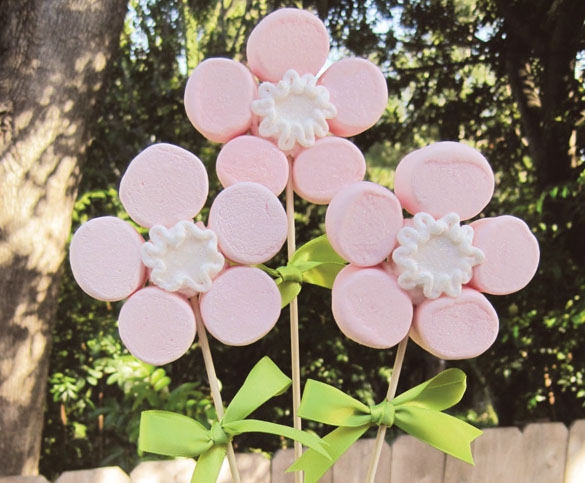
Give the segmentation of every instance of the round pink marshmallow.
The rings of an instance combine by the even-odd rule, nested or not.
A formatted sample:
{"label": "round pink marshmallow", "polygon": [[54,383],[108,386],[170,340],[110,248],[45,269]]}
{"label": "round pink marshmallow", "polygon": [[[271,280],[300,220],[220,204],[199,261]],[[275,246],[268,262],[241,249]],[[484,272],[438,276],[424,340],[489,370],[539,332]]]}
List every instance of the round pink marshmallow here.
{"label": "round pink marshmallow", "polygon": [[256,183],[248,182],[241,182],[233,185],[221,191],[214,201],[210,209],[208,227],[216,233],[220,250],[228,259],[241,264],[253,264],[262,263],[273,257],[282,248],[287,236],[287,221],[286,214],[282,205],[276,196],[266,187]]}
{"label": "round pink marshmallow", "polygon": [[470,219],[480,213],[490,200],[494,190],[494,177],[489,163],[478,151],[466,145],[454,142],[439,142],[414,151],[402,159],[396,169],[394,190],[404,209],[413,214],[423,211],[437,218],[452,212],[457,213],[462,220]]}
{"label": "round pink marshmallow", "polygon": [[70,263],[75,280],[86,293],[96,299],[104,301],[117,301],[126,298],[133,293],[145,283],[147,274],[146,267],[142,264],[140,252],[144,239],[130,224],[118,218],[107,216],[93,219],[84,224],[77,230],[72,239],[70,249]]}
{"label": "round pink marshmallow", "polygon": [[225,188],[239,182],[249,181],[264,185],[277,196],[283,191],[288,181],[289,165],[286,156],[271,142],[258,137],[245,135],[234,138],[223,146],[217,158],[216,169],[219,180]]}
{"label": "round pink marshmallow", "polygon": [[208,193],[208,179],[206,170],[202,162],[195,155],[184,149],[174,145],[161,143],[150,146],[133,159],[122,178],[119,192],[122,203],[131,218],[140,225],[149,228],[158,224],[170,227],[182,220],[191,220],[204,206]]}
{"label": "round pink marshmallow", "polygon": [[525,287],[533,277],[538,267],[540,253],[538,243],[527,224],[521,219],[511,216],[501,216],[490,218],[484,218],[471,223],[474,233],[473,245],[482,250],[485,255],[485,261],[473,268],[473,276],[469,285],[482,292],[498,295],[513,293]]}
{"label": "round pink marshmallow", "polygon": [[319,79],[319,83],[329,90],[331,102],[337,107],[337,115],[328,121],[332,133],[339,136],[348,137],[361,133],[375,124],[384,112],[388,99],[388,94],[386,80],[378,67],[368,60],[359,58],[349,58],[333,63]]}
{"label": "round pink marshmallow", "polygon": [[496,311],[485,297],[474,289],[464,288],[458,297],[443,296],[437,299],[425,301],[416,308],[411,333],[411,338],[424,349],[437,357],[448,360],[465,359],[476,357],[486,351],[495,341],[499,328],[499,321]]}
{"label": "round pink marshmallow", "polygon": [[231,267],[226,270],[214,280],[213,287],[206,293],[200,295],[201,314],[206,327],[213,336],[224,344],[238,346],[250,344],[261,338],[269,332],[278,320],[281,308],[281,297],[277,287],[273,280],[259,269],[251,267]]}
{"label": "round pink marshmallow", "polygon": [[132,355],[145,362],[155,365],[163,365],[171,362],[182,356],[190,347],[193,343],[196,331],[196,324],[193,311],[188,301],[182,296],[164,291],[156,287],[150,286],[139,291],[129,298],[122,307],[119,317],[119,331],[121,339]]}
{"label": "round pink marshmallow", "polygon": [[394,276],[389,270],[380,266],[365,268],[348,265],[337,275],[332,290],[332,309],[334,317],[341,331],[349,338],[363,345],[379,349],[392,347],[400,342],[408,333],[411,325],[413,313],[413,306],[407,294],[400,289]]}
{"label": "round pink marshmallow", "polygon": [[358,182],[343,188],[332,200],[326,212],[326,230],[329,241],[338,254],[353,264],[364,267],[376,265],[386,259],[395,245],[397,232],[402,228],[403,218],[400,203],[391,191],[379,185],[369,182]]}
{"label": "round pink marshmallow", "polygon": [[247,58],[251,71],[262,81],[278,82],[289,69],[293,69],[301,76],[306,73],[316,74],[324,64],[329,52],[329,38],[326,28],[319,18],[309,12],[298,9],[287,8],[277,10],[264,18],[253,30],[247,43]]}
{"label": "round pink marshmallow", "polygon": [[185,108],[188,118],[196,129],[207,138],[215,142],[224,143],[231,139],[248,131],[252,122],[252,113],[250,106],[257,93],[257,85],[251,73],[243,65],[230,59],[218,58],[212,58],[200,63],[193,71],[187,83],[184,98]]}
{"label": "round pink marshmallow", "polygon": [[303,150],[295,159],[293,165],[293,176],[295,191],[303,198],[313,203],[320,204],[328,204],[336,193],[346,186],[362,180],[366,170],[366,164],[363,154],[354,144],[345,139],[330,136],[318,140],[313,147]]}

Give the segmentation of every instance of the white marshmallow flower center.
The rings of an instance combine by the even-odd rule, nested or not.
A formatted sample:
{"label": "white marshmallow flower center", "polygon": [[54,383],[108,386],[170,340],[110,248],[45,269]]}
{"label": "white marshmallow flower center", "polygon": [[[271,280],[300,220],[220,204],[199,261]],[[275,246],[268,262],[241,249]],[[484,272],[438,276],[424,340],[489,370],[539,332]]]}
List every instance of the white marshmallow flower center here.
{"label": "white marshmallow flower center", "polygon": [[150,230],[150,241],[143,244],[141,251],[141,255],[144,265],[152,269],[150,276],[150,280],[159,287],[170,292],[178,292],[186,296],[190,297],[198,293],[209,291],[212,285],[212,280],[223,268],[225,261],[223,255],[219,252],[216,234],[209,229],[201,228],[191,221],[179,221],[170,229],[160,225],[153,226]]}
{"label": "white marshmallow flower center", "polygon": [[330,130],[326,119],[334,118],[337,114],[336,108],[330,101],[329,91],[323,86],[318,86],[316,77],[311,74],[305,74],[301,77],[296,71],[291,69],[286,72],[282,80],[275,84],[266,81],[260,85],[258,91],[259,99],[252,102],[252,112],[262,119],[258,128],[260,136],[277,138],[279,148],[284,151],[293,149],[297,143],[306,148],[314,145],[316,137],[325,137]]}
{"label": "white marshmallow flower center", "polygon": [[425,298],[436,299],[444,293],[452,297],[459,296],[462,286],[471,280],[473,267],[483,262],[485,258],[484,253],[472,244],[474,234],[472,226],[461,226],[459,215],[451,213],[437,220],[427,213],[421,212],[414,216],[412,226],[404,226],[396,236],[400,246],[395,249],[392,255],[398,277],[398,285],[405,290],[422,289]]}

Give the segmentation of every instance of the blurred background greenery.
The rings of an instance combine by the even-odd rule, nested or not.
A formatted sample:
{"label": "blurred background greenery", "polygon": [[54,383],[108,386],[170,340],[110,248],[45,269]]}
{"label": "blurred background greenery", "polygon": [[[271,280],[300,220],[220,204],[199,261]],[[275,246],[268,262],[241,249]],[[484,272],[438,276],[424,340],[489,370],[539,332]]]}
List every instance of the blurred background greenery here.
{"label": "blurred background greenery", "polygon": [[[468,373],[468,392],[454,413],[479,426],[520,425],[534,421],[570,421],[582,417],[585,400],[585,302],[582,295],[585,284],[585,174],[585,11],[581,1],[507,0],[355,0],[281,2],[277,0],[131,0],[119,49],[112,68],[74,214],[73,231],[85,220],[110,213],[128,220],[117,196],[118,182],[130,160],[150,143],[174,142],[200,156],[209,170],[212,201],[219,188],[213,165],[220,146],[206,141],[189,123],[183,109],[183,89],[190,70],[206,57],[225,56],[245,62],[245,40],[260,18],[278,7],[293,6],[310,9],[323,19],[332,37],[331,61],[351,54],[370,58],[381,67],[387,79],[390,99],[385,114],[375,127],[352,139],[367,155],[369,179],[392,188],[395,165],[408,151],[438,140],[460,140],[482,150],[496,172],[496,193],[482,216],[513,214],[526,220],[539,240],[543,259],[533,283],[517,294],[490,298],[500,315],[501,328],[497,341],[487,353],[470,361],[441,362],[410,343],[398,391],[421,382],[444,367],[459,367]],[[117,335],[116,318],[121,304],[97,302],[80,291],[66,266],[54,335],[40,472],[48,477],[70,469],[113,464],[130,470],[140,458],[135,447],[140,410],[159,408],[182,412],[205,422],[215,416],[198,343],[178,361],[157,369],[129,356]],[[300,336],[302,375],[328,382],[365,401],[378,402],[385,396],[395,350],[373,350],[349,341],[340,333],[330,313],[330,292],[307,285],[300,294]],[[229,401],[254,363],[265,354],[290,374],[288,309],[276,326],[263,340],[246,347],[230,347],[210,341],[225,400]],[[324,208],[296,200],[297,245],[324,232]],[[236,438],[237,451],[273,451],[289,443],[265,436],[247,435]],[[292,425],[289,394],[260,410],[258,417]],[[270,265],[284,264],[284,253]]]}

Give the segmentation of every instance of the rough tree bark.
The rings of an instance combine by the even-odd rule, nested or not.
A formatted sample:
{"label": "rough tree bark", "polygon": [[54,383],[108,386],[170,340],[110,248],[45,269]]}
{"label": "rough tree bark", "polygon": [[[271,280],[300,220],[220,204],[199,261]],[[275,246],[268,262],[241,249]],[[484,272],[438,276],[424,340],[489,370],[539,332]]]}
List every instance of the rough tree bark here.
{"label": "rough tree bark", "polygon": [[0,475],[36,474],[39,458],[52,317],[55,312],[60,267],[63,262],[81,161],[90,138],[88,128],[91,124],[108,63],[118,45],[127,6],[127,0],[0,0]]}

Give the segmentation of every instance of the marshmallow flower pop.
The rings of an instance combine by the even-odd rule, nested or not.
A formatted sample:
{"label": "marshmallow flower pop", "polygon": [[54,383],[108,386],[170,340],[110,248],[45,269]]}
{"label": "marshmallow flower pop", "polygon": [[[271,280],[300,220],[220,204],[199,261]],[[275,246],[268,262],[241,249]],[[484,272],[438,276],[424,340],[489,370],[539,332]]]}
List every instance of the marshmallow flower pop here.
{"label": "marshmallow flower pop", "polygon": [[[157,365],[169,363],[183,355],[191,346],[198,331],[218,418],[223,417],[223,407],[206,334],[205,327],[220,341],[229,345],[245,345],[260,339],[274,326],[280,314],[281,296],[273,280],[260,269],[246,266],[229,266],[227,260],[245,265],[262,263],[273,257],[281,248],[286,238],[287,228],[286,214],[279,200],[264,186],[249,182],[235,184],[218,195],[211,206],[207,228],[192,221],[205,204],[208,193],[208,178],[204,165],[194,154],[174,145],[156,144],[141,152],[130,164],[121,181],[120,198],[125,209],[136,223],[149,229],[150,241],[146,242],[132,225],[116,217],[102,217],[91,220],[80,227],[71,240],[70,261],[74,277],[84,292],[99,300],[116,301],[126,299],[118,319],[121,339],[132,354],[145,362]],[[234,477],[239,482],[231,445],[228,456]],[[145,287],[147,277],[151,283]]]}
{"label": "marshmallow flower pop", "polygon": [[[494,295],[510,294],[521,289],[534,277],[539,261],[538,242],[524,221],[512,216],[486,217],[462,226],[459,222],[477,216],[492,198],[494,187],[493,173],[486,159],[472,147],[452,142],[442,142],[414,151],[401,160],[395,173],[395,194],[375,183],[361,182],[342,189],[330,203],[326,217],[326,229],[331,246],[351,263],[338,274],[332,289],[332,308],[334,317],[342,332],[352,340],[370,347],[383,349],[399,344],[387,397],[388,401],[394,397],[409,336],[425,350],[442,359],[466,359],[478,356],[488,349],[496,339],[499,326],[497,313],[482,292]],[[372,459],[367,482],[373,482],[386,426],[380,426],[375,454]],[[404,221],[402,209],[415,216]]]}
{"label": "marshmallow flower pop", "polygon": [[[248,68],[230,59],[218,58],[207,59],[194,69],[186,86],[185,106],[188,117],[196,129],[212,142],[227,143],[217,162],[218,177],[225,187],[236,181],[253,181],[269,185],[280,194],[289,179],[288,167],[281,161],[275,161],[268,144],[260,141],[267,139],[291,160],[291,184],[300,196],[313,203],[327,204],[342,186],[362,180],[365,173],[365,161],[359,150],[350,142],[342,138],[359,134],[374,125],[385,111],[388,95],[384,76],[374,64],[365,59],[349,58],[333,63],[321,76],[317,76],[327,60],[330,46],[326,27],[316,16],[301,9],[279,9],[265,17],[253,30],[247,42]],[[250,132],[255,136],[240,137]]]}
{"label": "marshmallow flower pop", "polygon": [[[359,134],[375,124],[384,112],[388,96],[385,78],[378,68],[366,59],[350,58],[335,62],[317,77],[328,57],[330,44],[326,27],[316,16],[302,9],[279,9],[265,17],[253,30],[247,42],[247,56],[249,69],[231,59],[215,58],[206,60],[196,67],[189,78],[185,94],[185,106],[188,117],[196,129],[213,142],[226,143],[217,160],[217,174],[224,187],[236,182],[251,181],[263,184],[278,195],[286,187],[286,210],[288,222],[288,259],[292,258],[296,249],[294,219],[294,191],[307,201],[326,205],[341,188],[362,180],[366,171],[365,159],[357,147],[343,137]],[[300,430],[301,421],[297,414],[301,398],[298,332],[298,306],[296,296],[290,303],[294,427]],[[301,456],[301,445],[295,441],[295,457]],[[294,476],[299,483],[301,477],[298,473]]]}

